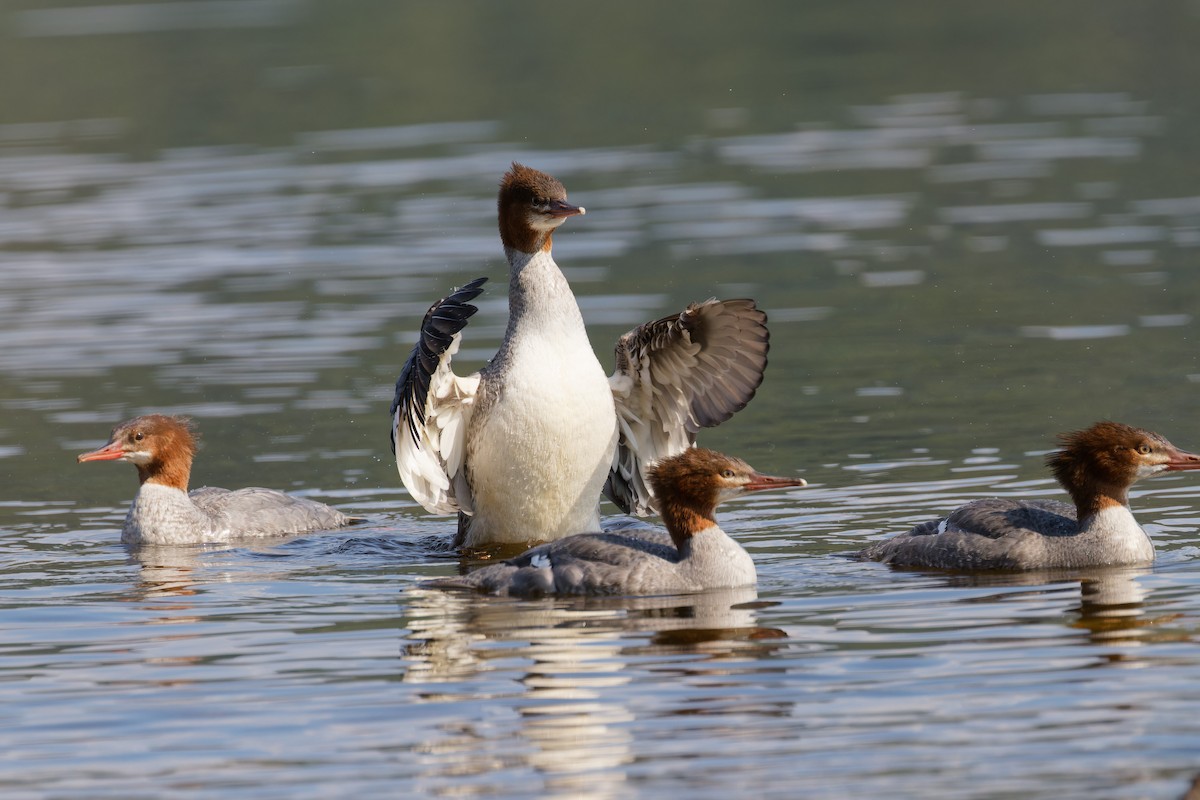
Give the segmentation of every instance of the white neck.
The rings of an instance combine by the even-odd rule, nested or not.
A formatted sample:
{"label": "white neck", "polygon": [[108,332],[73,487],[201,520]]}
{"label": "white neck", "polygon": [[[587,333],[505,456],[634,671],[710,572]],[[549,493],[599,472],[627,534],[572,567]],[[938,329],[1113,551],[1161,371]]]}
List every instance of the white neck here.
{"label": "white neck", "polygon": [[509,295],[510,313],[515,316],[552,311],[563,314],[582,324],[576,301],[569,284],[548,249],[531,254],[506,248],[510,277]]}
{"label": "white neck", "polygon": [[506,363],[513,355],[511,351],[530,339],[549,343],[573,357],[594,357],[578,305],[567,281],[547,249],[529,254],[506,248],[510,266],[510,284],[508,289],[510,314],[504,342],[496,357],[499,362]]}

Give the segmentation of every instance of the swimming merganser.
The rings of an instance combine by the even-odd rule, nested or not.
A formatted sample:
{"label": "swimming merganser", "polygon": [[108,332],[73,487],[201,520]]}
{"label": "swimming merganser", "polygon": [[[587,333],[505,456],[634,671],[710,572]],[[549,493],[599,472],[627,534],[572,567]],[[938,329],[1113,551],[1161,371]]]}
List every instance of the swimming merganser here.
{"label": "swimming merganser", "polygon": [[1156,433],[1113,422],[1099,422],[1084,430],[1059,435],[1060,448],[1048,455],[1045,462],[1074,501],[1074,506],[1058,501],[987,499],[970,502],[944,518],[916,525],[910,532],[872,544],[858,555],[896,565],[968,570],[1020,570],[1149,564],[1154,560],[1154,546],[1146,533],[1137,523],[1129,507],[1128,490],[1136,480],[1164,472],[1200,469],[1200,456],[1180,450]]}
{"label": "swimming merganser", "polygon": [[476,590],[495,594],[523,596],[564,595],[663,594],[751,586],[757,581],[754,563],[745,549],[718,527],[713,514],[717,504],[748,492],[807,485],[803,479],[767,476],[757,473],[745,461],[703,448],[689,448],[650,467],[647,474],[668,531],[642,528],[602,533],[580,533],[535,547],[515,558],[478,569],[468,575],[429,582],[435,588]]}
{"label": "swimming merganser", "polygon": [[206,486],[189,492],[187,488],[197,442],[189,419],[155,414],[135,418],[115,427],[105,447],[77,456],[77,462],[124,461],[136,464],[141,484],[123,523],[122,541],[128,544],[184,544],[225,541],[237,538],[279,535],[337,528],[361,521],[323,504],[269,489],[253,487],[234,491]]}
{"label": "swimming merganser", "polygon": [[543,541],[599,528],[599,500],[602,489],[623,511],[646,515],[655,505],[645,478],[646,464],[692,446],[698,429],[720,424],[746,405],[761,382],[768,348],[766,316],[751,300],[709,301],[693,304],[677,315],[647,323],[621,337],[616,346],[616,372],[606,377],[593,351],[574,294],[551,255],[552,233],[569,218],[586,212],[569,201],[559,180],[516,162],[502,180],[498,198],[499,231],[509,265],[509,323],[499,351],[482,371],[460,379],[449,367],[485,278],[474,280],[432,306],[423,321],[419,340],[399,376],[392,408],[392,444],[402,482],[429,513],[460,514],[456,546]]}

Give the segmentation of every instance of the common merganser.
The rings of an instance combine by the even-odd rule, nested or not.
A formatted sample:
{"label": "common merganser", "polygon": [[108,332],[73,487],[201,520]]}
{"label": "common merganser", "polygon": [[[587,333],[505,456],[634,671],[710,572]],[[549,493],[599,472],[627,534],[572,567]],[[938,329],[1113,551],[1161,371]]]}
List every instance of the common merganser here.
{"label": "common merganser", "polygon": [[197,442],[189,419],[155,414],[135,418],[115,427],[106,446],[77,456],[77,462],[123,461],[135,464],[141,484],[124,521],[121,540],[128,544],[184,544],[227,541],[236,538],[269,536],[338,528],[360,521],[324,504],[263,488],[246,488],[234,491],[206,486],[189,492],[187,488]]}
{"label": "common merganser", "polygon": [[1157,433],[1106,420],[1083,430],[1059,435],[1060,448],[1047,456],[1046,463],[1064,489],[1072,496],[1074,506],[1059,501],[992,499],[974,500],[941,519],[919,524],[909,532],[875,543],[858,554],[862,557],[900,566],[918,566],[963,570],[1023,570],[1148,564],[1154,560],[1154,546],[1145,531],[1138,525],[1129,507],[1128,490],[1136,480],[1164,472],[1200,469],[1200,456],[1180,450]]}
{"label": "common merganser", "polygon": [[803,479],[768,476],[758,473],[742,460],[703,448],[689,448],[650,467],[647,473],[668,531],[642,528],[602,533],[580,533],[537,546],[515,558],[478,569],[465,576],[438,580],[427,584],[435,588],[476,590],[495,594],[523,596],[563,595],[668,594],[750,586],[756,582],[756,571],[749,553],[716,524],[714,513],[718,503],[750,492],[807,485]]}
{"label": "common merganser", "polygon": [[429,308],[418,341],[399,376],[392,406],[392,445],[403,484],[429,513],[460,514],[455,545],[470,548],[493,544],[552,540],[570,534],[599,529],[599,499],[602,490],[624,511],[644,515],[654,509],[653,495],[644,478],[647,464],[691,446],[699,429],[720,424],[746,405],[761,382],[769,345],[764,315],[751,300],[708,301],[691,305],[680,314],[645,324],[622,336],[616,345],[616,372],[606,377],[593,351],[574,294],[551,254],[552,233],[569,218],[586,212],[568,202],[563,184],[543,172],[515,163],[502,179],[498,200],[499,231],[509,266],[509,323],[499,351],[482,371],[460,379],[449,366],[486,277],[472,281]]}

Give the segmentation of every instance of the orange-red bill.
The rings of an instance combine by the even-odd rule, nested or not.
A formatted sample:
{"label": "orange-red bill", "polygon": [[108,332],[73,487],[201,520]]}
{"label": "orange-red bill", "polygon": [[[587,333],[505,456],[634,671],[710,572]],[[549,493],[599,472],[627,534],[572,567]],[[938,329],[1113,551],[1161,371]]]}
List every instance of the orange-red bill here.
{"label": "orange-red bill", "polygon": [[77,456],[77,462],[80,463],[94,461],[118,460],[124,456],[124,451],[120,443],[114,442],[110,442],[103,447],[91,452],[81,454]]}

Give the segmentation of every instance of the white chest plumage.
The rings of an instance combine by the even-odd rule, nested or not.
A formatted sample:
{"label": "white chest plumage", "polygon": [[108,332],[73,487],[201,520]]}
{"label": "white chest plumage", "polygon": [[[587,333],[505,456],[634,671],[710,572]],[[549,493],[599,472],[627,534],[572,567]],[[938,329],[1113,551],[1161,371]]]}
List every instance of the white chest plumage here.
{"label": "white chest plumage", "polygon": [[1086,544],[1087,562],[1117,565],[1147,563],[1154,561],[1154,549],[1152,541],[1138,523],[1128,507],[1121,505],[1110,505],[1087,519],[1080,532],[1080,537]]}
{"label": "white chest plumage", "polygon": [[756,584],[757,576],[753,560],[743,547],[716,525],[692,535],[688,548],[688,558],[681,567],[696,586],[701,588],[746,586]]}
{"label": "white chest plumage", "polygon": [[466,464],[476,511],[465,544],[469,545],[486,530],[487,541],[525,542],[598,529],[598,501],[611,464],[617,437],[615,407],[608,381],[593,352],[573,295],[547,253],[532,257],[515,275],[510,292],[513,315],[503,348],[484,374],[489,400],[473,422]]}
{"label": "white chest plumage", "polygon": [[175,544],[192,543],[204,540],[210,532],[211,520],[193,504],[184,490],[153,483],[143,483],[130,507],[123,525],[122,540],[128,544]]}

